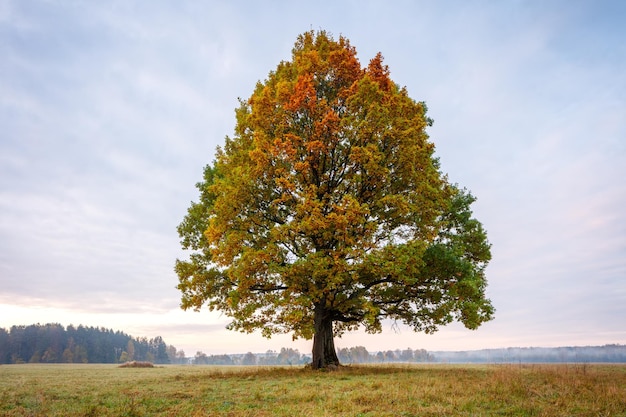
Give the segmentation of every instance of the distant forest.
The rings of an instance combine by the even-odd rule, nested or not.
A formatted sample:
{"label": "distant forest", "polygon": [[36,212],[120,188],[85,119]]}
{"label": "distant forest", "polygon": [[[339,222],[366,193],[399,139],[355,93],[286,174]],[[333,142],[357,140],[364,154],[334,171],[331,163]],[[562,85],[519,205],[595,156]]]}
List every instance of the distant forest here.
{"label": "distant forest", "polygon": [[[244,354],[220,355],[207,355],[202,352],[197,352],[194,358],[189,358],[189,363],[194,364],[237,365],[302,365],[311,363],[311,356],[306,354],[301,354],[297,349],[287,348],[281,348],[280,352],[269,350],[264,353],[259,353],[255,354],[251,352]],[[388,351],[372,353],[368,352],[366,348],[362,346],[347,348],[342,348],[337,350],[337,355],[341,363],[345,364],[368,363],[401,362],[430,362],[434,361],[434,357],[426,351],[422,349],[414,350],[409,348],[402,350]]]}
{"label": "distant forest", "polygon": [[450,351],[431,352],[437,362],[462,363],[583,363],[626,363],[626,345],[614,344],[609,344],[602,346],[581,346],[546,348],[538,347],[529,347],[525,348],[515,347],[508,348],[450,352]]}
{"label": "distant forest", "polygon": [[134,360],[163,364],[185,362],[185,352],[178,352],[175,347],[167,345],[160,336],[151,339],[143,338],[134,338],[122,332],[103,328],[79,326],[75,327],[70,325],[66,328],[59,324],[49,324],[43,325],[38,324],[26,326],[12,326],[8,331],[0,327],[0,364],[35,363],[121,363]]}
{"label": "distant forest", "polygon": [[[311,357],[291,348],[282,348],[279,352],[271,350],[261,353],[207,355],[199,350],[193,357],[186,357],[185,352],[165,343],[160,336],[153,338],[135,338],[122,332],[103,328],[70,325],[66,328],[59,324],[12,326],[8,331],[0,327],[0,364],[41,363],[122,363],[135,360],[163,364],[228,365],[301,365],[310,363]],[[337,355],[342,364],[403,362],[466,363],[584,363],[600,362],[609,363],[626,363],[626,345],[612,344],[603,346],[542,348],[510,348],[467,351],[430,351],[407,348],[369,353],[364,346],[337,349]]]}

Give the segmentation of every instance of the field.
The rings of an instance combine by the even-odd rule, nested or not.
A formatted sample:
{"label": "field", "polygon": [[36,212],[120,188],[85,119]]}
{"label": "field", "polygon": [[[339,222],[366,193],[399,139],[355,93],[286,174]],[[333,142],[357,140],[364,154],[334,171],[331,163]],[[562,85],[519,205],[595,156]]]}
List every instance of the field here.
{"label": "field", "polygon": [[425,365],[349,366],[333,372],[313,371],[298,367],[269,368],[249,367],[171,366],[149,368],[119,368],[114,365],[0,365],[0,416],[325,416],[626,416],[626,366],[577,364],[561,365]]}

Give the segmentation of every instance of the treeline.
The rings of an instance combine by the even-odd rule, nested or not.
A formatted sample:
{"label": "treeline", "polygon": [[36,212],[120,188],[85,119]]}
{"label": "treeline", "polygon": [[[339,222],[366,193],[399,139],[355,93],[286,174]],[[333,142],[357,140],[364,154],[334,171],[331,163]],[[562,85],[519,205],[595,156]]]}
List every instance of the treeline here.
{"label": "treeline", "polygon": [[626,345],[614,344],[609,344],[602,346],[581,346],[548,348],[536,347],[521,348],[517,347],[494,349],[489,349],[470,351],[432,352],[436,362],[481,363],[592,363],[626,363]]}
{"label": "treeline", "polygon": [[[297,349],[283,348],[279,351],[268,350],[264,353],[257,353],[208,355],[199,351],[194,357],[188,358],[185,353],[166,343],[160,336],[150,339],[144,337],[136,338],[122,332],[104,328],[79,326],[75,327],[71,325],[66,328],[59,324],[37,324],[26,326],[13,326],[8,330],[0,328],[0,364],[37,363],[123,363],[129,361],[142,361],[160,364],[235,365],[303,365],[311,362],[311,355],[301,354]],[[561,362],[577,363],[588,362],[626,363],[626,345],[611,344],[602,346],[543,348],[539,347],[490,349],[470,351],[447,351],[429,352],[423,349],[398,349],[371,353],[363,346],[337,349],[337,355],[342,364],[403,362],[496,363],[538,363]]]}
{"label": "treeline", "polygon": [[244,354],[235,354],[207,355],[200,351],[190,360],[190,364],[201,365],[297,365],[310,363],[310,356],[301,354],[297,349],[287,348],[281,348],[280,352],[269,350],[265,353],[261,353],[255,354],[251,352]]}
{"label": "treeline", "polygon": [[[542,348],[538,347],[489,349],[470,351],[433,351],[429,352],[423,349],[398,349],[371,353],[363,346],[337,349],[337,354],[341,364],[376,363],[387,363],[400,362],[404,363],[419,362],[460,363],[612,363],[626,363],[626,345],[611,344],[602,346]],[[187,363],[202,365],[294,365],[307,364],[311,362],[311,355],[302,355],[297,349],[283,348],[278,352],[270,350],[265,353],[259,353],[208,355],[198,351],[194,357],[189,359]]]}
{"label": "treeline", "polygon": [[175,347],[167,345],[160,336],[151,339],[143,338],[135,338],[122,332],[103,328],[79,326],[75,327],[71,325],[66,328],[58,323],[41,325],[13,326],[8,330],[0,328],[0,364],[37,363],[121,363],[133,360],[163,364],[170,363],[185,363],[185,353],[177,351]]}
{"label": "treeline", "polygon": [[337,354],[341,363],[374,363],[397,362],[430,362],[435,359],[430,353],[423,349],[418,349],[414,350],[409,348],[403,350],[397,349],[395,350],[381,351],[371,354],[362,346],[338,349]]}
{"label": "treeline", "polygon": [[[303,365],[311,362],[311,356],[300,353],[297,349],[287,348],[281,348],[280,352],[270,350],[264,353],[255,354],[251,352],[244,354],[234,354],[208,355],[200,351],[190,360],[190,364],[203,365]],[[408,348],[404,350],[391,350],[383,352],[369,353],[365,347],[361,346],[347,348],[342,348],[337,351],[338,358],[342,364],[365,363],[406,362],[427,362],[434,361],[434,357],[425,350],[421,349],[415,350]]]}

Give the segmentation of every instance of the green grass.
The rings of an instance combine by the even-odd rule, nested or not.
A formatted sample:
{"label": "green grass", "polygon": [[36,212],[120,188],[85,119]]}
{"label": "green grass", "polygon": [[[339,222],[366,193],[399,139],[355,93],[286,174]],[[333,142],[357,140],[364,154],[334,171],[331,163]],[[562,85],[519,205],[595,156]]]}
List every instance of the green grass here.
{"label": "green grass", "polygon": [[0,366],[0,416],[300,416],[622,416],[626,416],[626,365],[434,365],[356,366],[344,367],[335,372],[322,372],[293,367],[238,367],[170,366],[150,368],[120,368],[114,365],[4,365]]}

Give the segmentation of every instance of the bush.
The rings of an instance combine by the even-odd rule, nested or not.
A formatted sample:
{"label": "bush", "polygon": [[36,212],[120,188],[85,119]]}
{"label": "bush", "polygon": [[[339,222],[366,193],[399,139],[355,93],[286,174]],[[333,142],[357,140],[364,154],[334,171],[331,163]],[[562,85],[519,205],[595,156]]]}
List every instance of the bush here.
{"label": "bush", "polygon": [[151,362],[141,361],[130,361],[120,365],[119,367],[122,368],[153,368],[154,366],[155,365]]}

